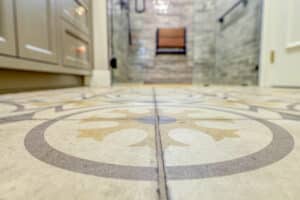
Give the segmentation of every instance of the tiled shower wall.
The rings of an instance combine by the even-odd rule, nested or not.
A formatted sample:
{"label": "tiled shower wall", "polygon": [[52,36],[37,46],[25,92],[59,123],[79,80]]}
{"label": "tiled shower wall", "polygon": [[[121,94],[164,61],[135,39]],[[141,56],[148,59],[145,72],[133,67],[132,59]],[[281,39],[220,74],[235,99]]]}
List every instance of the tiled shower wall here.
{"label": "tiled shower wall", "polygon": [[[132,36],[132,46],[128,45],[128,25],[126,15],[126,10],[120,9],[119,0],[108,0],[115,2],[113,15],[114,19],[114,38],[115,54],[118,59],[119,68],[114,71],[114,80],[118,82],[153,82],[155,83],[166,82],[204,84],[256,84],[258,75],[257,66],[258,66],[261,0],[249,0],[247,7],[240,6],[226,18],[223,25],[217,22],[218,17],[238,0],[170,0],[169,8],[167,13],[159,13],[155,9],[151,0],[146,0],[146,12],[141,14],[135,12],[134,5],[134,0],[130,0],[130,13]],[[183,26],[187,28],[187,43],[188,53],[186,57],[182,56],[155,56],[155,32],[158,27],[181,27]]]}
{"label": "tiled shower wall", "polygon": [[117,58],[118,68],[113,70],[113,77],[115,81],[122,82],[128,82],[128,60],[129,48],[129,44],[128,39],[129,41],[128,32],[129,26],[127,18],[127,10],[120,5],[120,0],[107,0],[108,12],[108,25],[109,37],[110,57],[113,58],[113,57]]}
{"label": "tiled shower wall", "polygon": [[[262,2],[261,0],[248,0],[248,3],[246,7],[240,6],[226,18],[223,25],[218,24],[216,28],[216,64],[214,72],[214,82],[218,84],[245,84],[252,85],[257,84],[258,80],[260,37],[261,30],[260,30]],[[217,17],[226,11],[226,9],[233,5],[238,0],[216,0],[216,11]]]}
{"label": "tiled shower wall", "polygon": [[215,11],[216,9],[216,5],[215,0],[194,0],[193,21],[193,30],[194,34],[193,39],[194,46],[193,51],[194,51],[193,62],[193,84],[213,84],[215,80],[214,77],[214,73],[216,62],[216,25],[217,27],[216,19],[216,15]]}
{"label": "tiled shower wall", "polygon": [[[193,0],[171,0],[167,13],[160,12],[156,10],[151,0],[146,0],[146,12],[142,13],[137,13],[134,6],[135,0],[130,0],[131,6],[131,24],[133,43],[130,48],[129,63],[129,80],[133,81],[153,83],[167,82],[186,83],[190,83],[192,79],[193,55],[193,33],[192,26],[193,22],[192,18],[193,8]],[[156,34],[157,28],[176,28],[179,27],[186,27],[187,31],[187,56],[178,55],[166,56],[161,55],[157,56],[155,55],[156,47]]]}

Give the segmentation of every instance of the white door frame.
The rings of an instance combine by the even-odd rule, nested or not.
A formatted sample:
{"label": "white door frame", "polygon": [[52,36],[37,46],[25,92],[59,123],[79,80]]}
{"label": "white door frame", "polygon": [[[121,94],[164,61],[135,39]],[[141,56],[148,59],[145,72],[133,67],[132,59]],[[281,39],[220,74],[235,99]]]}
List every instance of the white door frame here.
{"label": "white door frame", "polygon": [[269,76],[271,75],[270,70],[271,66],[270,59],[270,53],[272,50],[271,30],[271,25],[272,21],[270,19],[271,11],[270,13],[271,5],[271,1],[269,0],[262,0],[262,22],[261,37],[260,54],[260,58],[259,79],[259,86],[264,87],[271,87],[272,85]]}
{"label": "white door frame", "polygon": [[[299,61],[298,57],[294,54],[282,53],[281,48],[288,48],[288,43],[284,47],[282,46],[283,34],[281,31],[285,31],[288,32],[287,27],[285,27],[285,24],[291,26],[289,23],[290,18],[282,18],[281,12],[285,12],[284,15],[292,11],[290,10],[278,10],[283,6],[278,3],[282,3],[281,0],[263,0],[262,26],[261,41],[260,59],[259,82],[260,87],[299,87],[299,80],[297,76],[299,72],[298,68],[294,66],[299,65]],[[283,9],[292,9],[290,6]],[[275,61],[275,51],[276,53],[277,61]],[[287,40],[286,42],[288,42],[288,38],[283,38]],[[281,68],[286,65],[285,69]],[[292,3],[287,1],[286,3]],[[279,64],[281,67],[279,70]]]}

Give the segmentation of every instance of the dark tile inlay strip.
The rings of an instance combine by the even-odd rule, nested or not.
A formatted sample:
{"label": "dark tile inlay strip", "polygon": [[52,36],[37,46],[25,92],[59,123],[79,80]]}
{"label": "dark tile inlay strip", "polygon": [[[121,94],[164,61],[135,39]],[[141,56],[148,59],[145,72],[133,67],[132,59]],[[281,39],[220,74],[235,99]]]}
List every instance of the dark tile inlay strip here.
{"label": "dark tile inlay strip", "polygon": [[155,89],[153,87],[153,96],[155,120],[155,134],[156,154],[157,161],[158,177],[158,185],[159,199],[162,200],[167,200],[169,199],[167,183],[166,176],[166,171],[165,166],[164,155],[161,138],[160,127],[160,122],[158,110],[156,95]]}
{"label": "dark tile inlay strip", "polygon": [[35,113],[27,113],[29,114],[24,114],[13,116],[6,117],[2,118],[0,118],[0,124],[15,123],[20,121],[31,120],[32,120],[33,117]]}
{"label": "dark tile inlay strip", "polygon": [[0,101],[0,103],[7,104],[8,105],[15,106],[16,107],[14,111],[12,112],[20,112],[26,109],[25,108],[23,105],[16,103],[12,101]]}

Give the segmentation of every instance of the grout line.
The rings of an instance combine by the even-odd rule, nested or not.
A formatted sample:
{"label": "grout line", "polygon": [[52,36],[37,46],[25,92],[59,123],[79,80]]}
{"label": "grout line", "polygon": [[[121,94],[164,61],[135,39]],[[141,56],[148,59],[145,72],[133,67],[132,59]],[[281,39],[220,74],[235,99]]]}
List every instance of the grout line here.
{"label": "grout line", "polygon": [[[177,121],[177,122],[194,121],[232,121],[230,120],[239,121],[253,121],[250,119],[229,119],[231,118],[225,119],[212,119],[210,118],[206,119],[207,118],[199,119],[186,119],[182,118],[181,120],[180,117]],[[122,118],[124,119],[116,118],[107,118],[109,119],[104,119],[99,121],[110,121],[114,120],[123,121],[128,121],[137,120],[137,118]],[[295,120],[283,119],[269,118],[257,118],[260,119],[274,121],[297,121]],[[32,119],[25,119],[21,121],[32,121],[47,120],[53,120],[50,118],[36,118]],[[60,121],[79,121],[84,119],[80,119],[70,118],[68,119],[64,119]],[[0,121],[6,122],[12,120],[0,118]],[[16,121],[16,122],[20,122],[20,121]]]}
{"label": "grout line", "polygon": [[152,90],[153,92],[154,112],[155,130],[155,134],[156,154],[157,161],[158,175],[158,191],[159,199],[162,200],[169,200],[168,188],[167,186],[166,171],[165,166],[164,155],[161,137],[159,119],[159,114],[157,105],[156,94],[154,87]]}

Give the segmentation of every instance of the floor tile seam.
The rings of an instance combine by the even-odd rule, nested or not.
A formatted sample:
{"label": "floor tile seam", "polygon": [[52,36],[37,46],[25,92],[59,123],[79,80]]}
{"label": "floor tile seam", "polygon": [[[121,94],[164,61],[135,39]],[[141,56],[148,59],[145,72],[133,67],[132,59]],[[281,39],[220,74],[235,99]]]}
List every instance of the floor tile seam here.
{"label": "floor tile seam", "polygon": [[[210,118],[206,119],[190,119],[180,118],[176,118],[176,122],[197,121],[212,121],[216,122],[229,121],[251,121],[254,119],[229,119],[231,118],[225,119],[214,119]],[[112,119],[108,118],[109,119],[105,119],[97,120],[98,121],[136,121],[140,119],[138,118],[116,118]],[[16,120],[16,122],[29,121],[42,121],[53,120],[56,118],[34,118],[34,119]],[[271,121],[299,121],[297,120],[285,119],[267,118],[256,118],[259,119]],[[78,119],[73,118],[69,119],[62,119],[58,121],[76,121],[87,120],[85,119]],[[0,119],[0,121],[5,122],[14,122],[8,119]]]}
{"label": "floor tile seam", "polygon": [[[254,119],[237,119],[233,118],[221,119],[215,119],[209,118],[205,119],[207,118],[201,119],[190,119],[180,118],[176,118],[177,123],[178,122],[183,121],[217,121],[215,122],[220,121],[218,122],[227,121],[250,121]],[[289,119],[285,119],[271,118],[259,118],[259,117],[256,119],[267,120],[287,120]],[[293,121],[297,121],[295,120],[290,120]]]}
{"label": "floor tile seam", "polygon": [[[138,118],[106,118],[108,119],[104,118],[101,118],[97,119],[96,117],[95,121],[122,121],[136,120],[136,121],[140,119],[140,117],[136,117]],[[70,118],[66,119],[62,119],[59,121],[77,121],[82,120],[84,121],[88,119],[88,118],[79,119],[77,118]],[[57,117],[52,117],[54,118],[40,118],[28,119],[31,120],[52,120],[56,118]],[[61,117],[62,116],[58,116],[57,118]],[[154,120],[154,117],[153,118]]]}
{"label": "floor tile seam", "polygon": [[159,110],[157,104],[156,93],[155,88],[152,89],[153,93],[154,110],[155,122],[155,134],[156,154],[157,163],[158,177],[158,181],[159,199],[162,200],[169,200],[169,196],[168,189],[166,171],[166,166],[164,156],[164,152],[162,144],[162,139],[160,131],[160,121]]}

